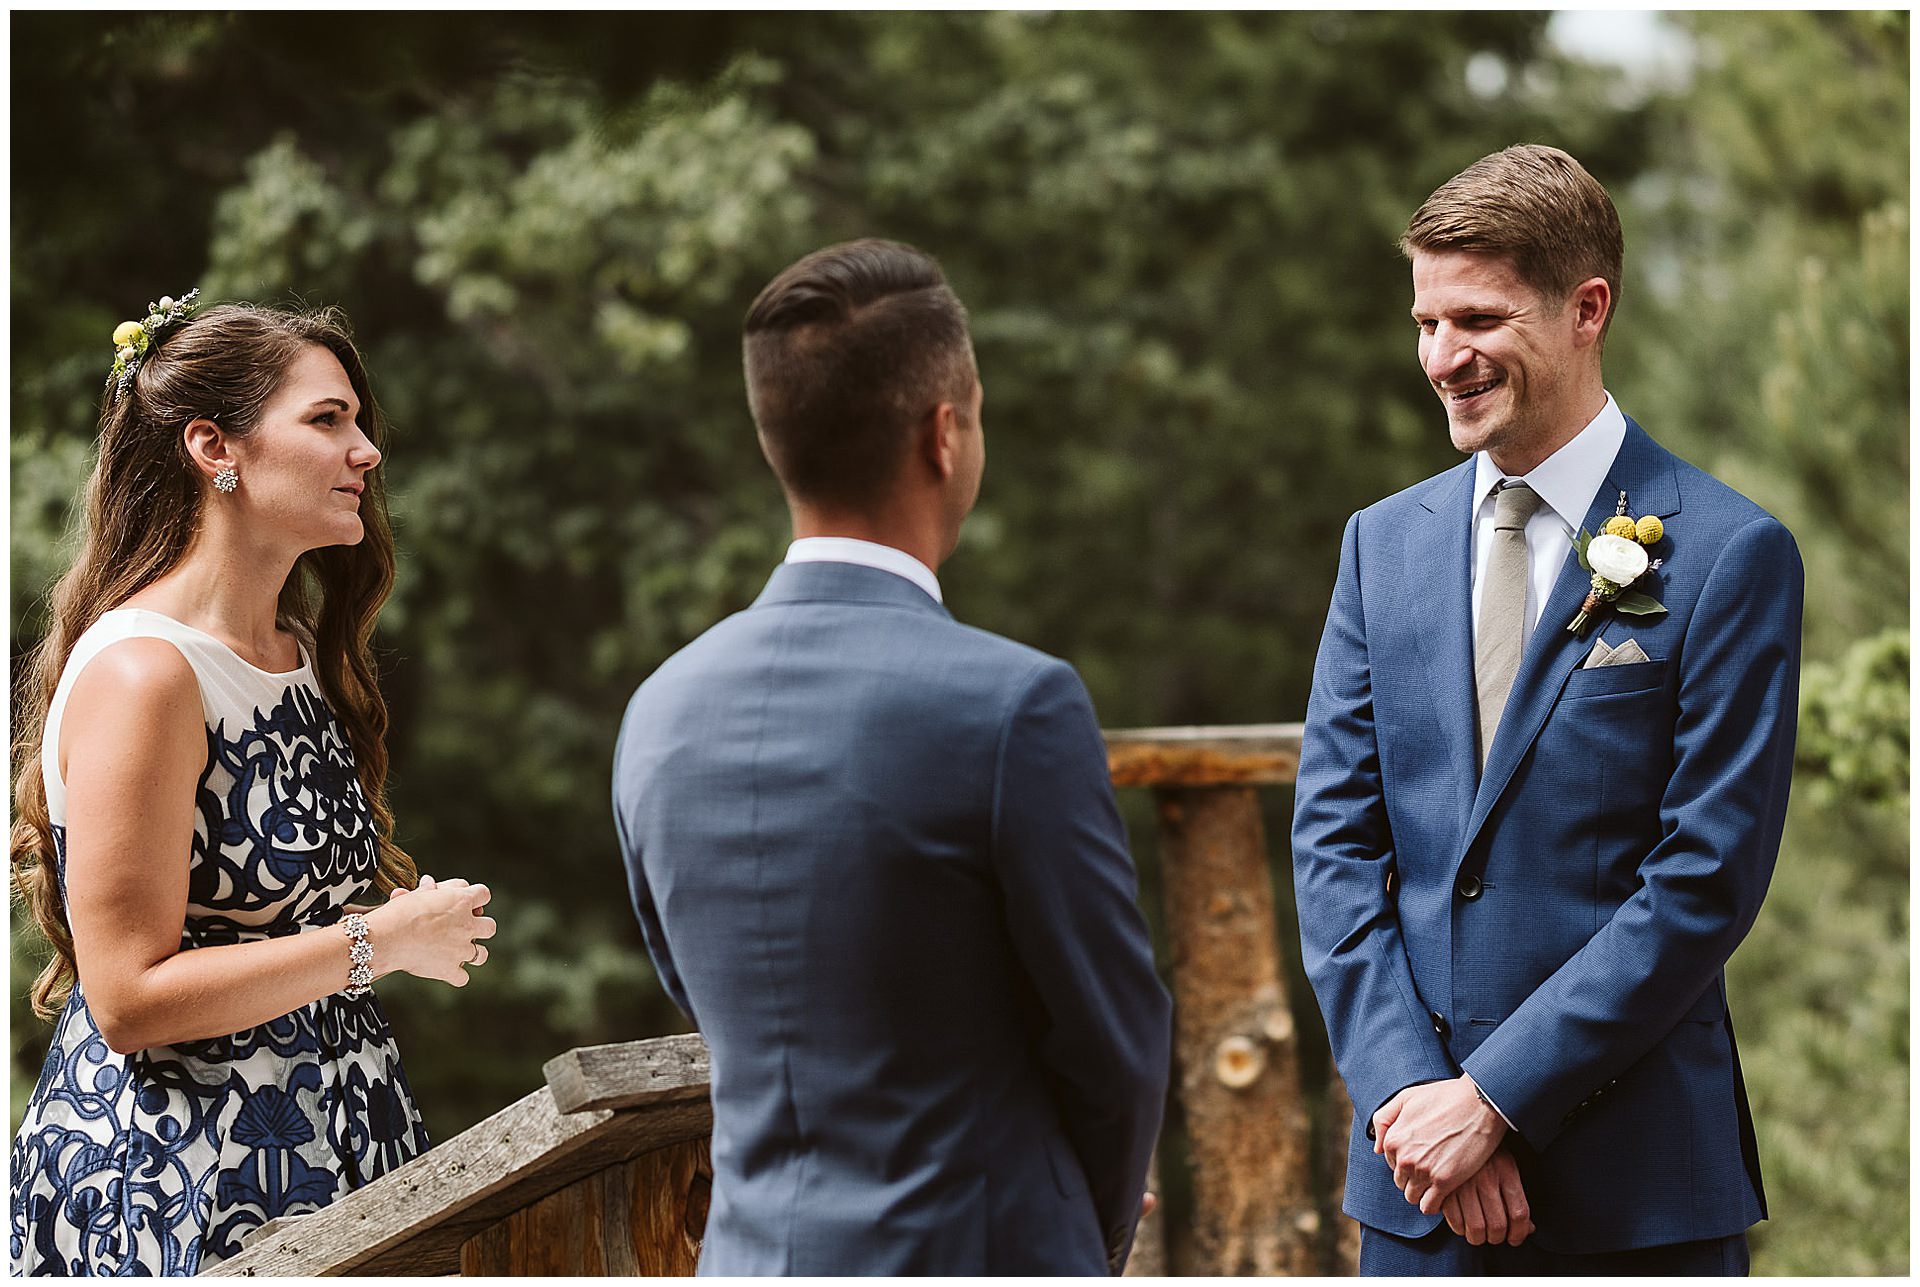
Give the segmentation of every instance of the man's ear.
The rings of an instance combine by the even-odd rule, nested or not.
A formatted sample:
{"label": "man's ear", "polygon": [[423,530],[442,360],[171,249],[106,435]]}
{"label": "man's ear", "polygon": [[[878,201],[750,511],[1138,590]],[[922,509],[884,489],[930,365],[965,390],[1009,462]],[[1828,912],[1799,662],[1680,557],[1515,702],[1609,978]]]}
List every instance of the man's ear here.
{"label": "man's ear", "polygon": [[1580,284],[1573,293],[1574,323],[1576,345],[1581,347],[1597,344],[1611,312],[1613,301],[1611,289],[1604,278],[1594,277]]}
{"label": "man's ear", "polygon": [[938,480],[944,482],[952,477],[960,460],[960,443],[961,425],[956,407],[950,402],[943,401],[935,406],[923,419],[919,433],[919,454]]}
{"label": "man's ear", "polygon": [[196,467],[206,478],[211,479],[223,468],[231,468],[236,465],[228,436],[210,419],[199,417],[189,422],[183,431],[183,445]]}

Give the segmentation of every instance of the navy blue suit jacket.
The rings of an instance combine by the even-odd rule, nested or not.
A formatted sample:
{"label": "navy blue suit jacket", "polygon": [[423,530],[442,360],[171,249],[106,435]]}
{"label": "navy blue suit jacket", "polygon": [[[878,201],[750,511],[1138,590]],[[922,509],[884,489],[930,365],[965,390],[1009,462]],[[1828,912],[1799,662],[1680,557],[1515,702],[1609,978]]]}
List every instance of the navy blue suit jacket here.
{"label": "navy blue suit jacket", "polygon": [[1094,709],[1070,665],[960,623],[907,579],[851,563],[783,564],[753,607],[721,622],[667,662],[635,692],[622,728],[614,769],[614,807],[635,909],[663,984],[711,1046],[714,1186],[701,1273],[859,1274],[1108,1273],[1129,1248],[1163,1107],[1169,1060],[1169,1001],[1156,973]]}
{"label": "navy blue suit jacket", "polygon": [[[1303,953],[1355,1111],[1345,1209],[1366,1225],[1412,1237],[1439,1223],[1406,1202],[1368,1138],[1369,1116],[1406,1085],[1469,1073],[1506,1115],[1541,1246],[1566,1253],[1617,1250],[1735,1234],[1766,1214],[1755,1142],[1724,993],[1723,966],[1756,917],[1772,871],[1786,811],[1797,708],[1803,569],[1789,532],[1755,504],[1661,448],[1630,420],[1623,445],[1585,523],[1596,532],[1626,490],[1633,512],[1665,521],[1654,594],[1669,610],[1663,617],[1611,616],[1584,642],[1565,631],[1589,586],[1571,553],[1534,630],[1483,771],[1477,773],[1470,581],[1472,460],[1356,514],[1345,530],[1338,578],[1316,668],[1299,771],[1293,842]],[[1651,658],[1644,663],[1581,669],[1597,637],[1616,645],[1631,636]]]}

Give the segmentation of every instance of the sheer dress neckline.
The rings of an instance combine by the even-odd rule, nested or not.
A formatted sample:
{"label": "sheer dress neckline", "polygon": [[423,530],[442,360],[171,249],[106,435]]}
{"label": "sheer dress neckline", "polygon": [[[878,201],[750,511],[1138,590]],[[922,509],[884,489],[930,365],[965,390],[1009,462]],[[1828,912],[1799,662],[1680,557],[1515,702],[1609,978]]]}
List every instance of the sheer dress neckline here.
{"label": "sheer dress neckline", "polygon": [[313,666],[304,643],[295,639],[300,664],[288,671],[271,671],[253,664],[220,638],[168,615],[149,608],[123,607],[111,610],[101,616],[124,613],[141,614],[161,619],[180,629],[207,640],[223,650],[240,665],[265,678],[284,681],[290,681],[310,671]]}

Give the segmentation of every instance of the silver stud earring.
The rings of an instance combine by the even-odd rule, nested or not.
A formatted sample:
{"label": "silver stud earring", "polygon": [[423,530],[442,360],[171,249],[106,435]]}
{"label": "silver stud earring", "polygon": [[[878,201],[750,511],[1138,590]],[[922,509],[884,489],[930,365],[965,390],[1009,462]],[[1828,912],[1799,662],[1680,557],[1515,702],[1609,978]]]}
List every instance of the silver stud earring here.
{"label": "silver stud earring", "polygon": [[217,471],[213,481],[216,489],[224,494],[231,494],[238,489],[238,477],[237,472],[231,465],[222,465]]}

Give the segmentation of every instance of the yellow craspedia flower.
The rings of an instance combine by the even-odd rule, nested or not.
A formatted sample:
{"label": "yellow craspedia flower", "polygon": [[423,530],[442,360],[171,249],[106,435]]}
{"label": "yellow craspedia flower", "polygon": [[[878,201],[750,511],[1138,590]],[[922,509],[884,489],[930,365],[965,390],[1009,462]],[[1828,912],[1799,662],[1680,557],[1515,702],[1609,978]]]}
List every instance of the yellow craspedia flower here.
{"label": "yellow craspedia flower", "polygon": [[1636,539],[1636,528],[1634,520],[1625,516],[1615,516],[1607,519],[1602,528],[1603,534],[1618,536],[1629,540]]}
{"label": "yellow craspedia flower", "polygon": [[116,348],[133,345],[138,338],[145,337],[144,329],[139,323],[132,321],[124,321],[115,328],[112,338]]}
{"label": "yellow craspedia flower", "polygon": [[1657,516],[1646,515],[1641,517],[1634,526],[1633,536],[1643,545],[1652,546],[1662,539],[1664,532],[1663,524]]}

